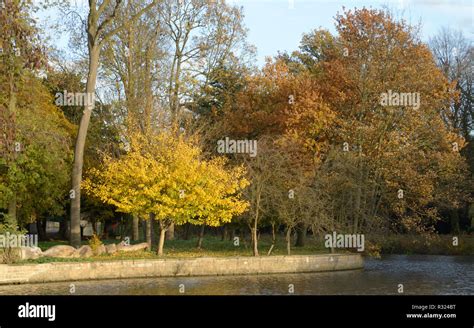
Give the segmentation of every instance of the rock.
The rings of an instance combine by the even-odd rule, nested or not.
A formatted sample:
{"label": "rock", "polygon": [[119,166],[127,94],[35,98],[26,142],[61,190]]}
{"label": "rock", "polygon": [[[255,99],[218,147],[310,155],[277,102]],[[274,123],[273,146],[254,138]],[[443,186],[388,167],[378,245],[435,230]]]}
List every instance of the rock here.
{"label": "rock", "polygon": [[43,252],[43,256],[51,257],[66,258],[70,258],[75,257],[76,251],[74,247],[66,245],[56,245],[58,246],[54,246]]}
{"label": "rock", "polygon": [[94,254],[97,255],[101,255],[105,253],[106,253],[106,249],[105,245],[101,244],[95,251]]}
{"label": "rock", "polygon": [[115,244],[109,244],[105,246],[105,247],[107,254],[113,254],[117,252],[117,248]]}
{"label": "rock", "polygon": [[147,243],[139,243],[141,244],[129,245],[120,245],[120,247],[117,247],[117,250],[127,252],[144,250],[145,249],[149,246],[148,245]]}
{"label": "rock", "polygon": [[85,246],[82,246],[78,249],[76,250],[76,254],[75,254],[77,257],[86,258],[90,257],[94,255],[91,247],[87,245],[83,245]]}
{"label": "rock", "polygon": [[119,251],[123,249],[125,246],[126,248],[126,243],[123,241],[122,241],[116,245],[117,252],[118,251]]}
{"label": "rock", "polygon": [[42,250],[38,247],[21,247],[20,252],[20,259],[23,260],[36,259],[43,256],[43,254]]}

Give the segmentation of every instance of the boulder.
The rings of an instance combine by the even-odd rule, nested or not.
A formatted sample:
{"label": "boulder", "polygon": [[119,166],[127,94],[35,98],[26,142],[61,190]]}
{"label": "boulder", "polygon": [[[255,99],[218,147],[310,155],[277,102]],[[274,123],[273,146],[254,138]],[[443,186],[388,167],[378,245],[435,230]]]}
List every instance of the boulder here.
{"label": "boulder", "polygon": [[116,245],[117,252],[118,251],[120,251],[128,245],[123,241],[122,241]]}
{"label": "boulder", "polygon": [[21,247],[20,252],[20,259],[23,260],[36,259],[43,256],[43,254],[42,250],[38,247]]}
{"label": "boulder", "polygon": [[76,249],[74,247],[66,245],[58,245],[50,248],[43,252],[43,256],[51,257],[66,258],[70,258],[75,257],[76,253]]}
{"label": "boulder", "polygon": [[117,250],[127,252],[136,251],[140,251],[146,249],[147,249],[148,245],[147,243],[139,243],[141,244],[129,245],[122,245],[119,247],[117,247]]}
{"label": "boulder", "polygon": [[106,249],[105,245],[101,244],[95,251],[94,254],[97,255],[101,255],[105,253],[106,253]]}
{"label": "boulder", "polygon": [[87,258],[92,256],[94,255],[91,247],[87,245],[83,245],[85,246],[81,246],[78,250],[77,248],[75,256],[83,258]]}
{"label": "boulder", "polygon": [[108,254],[113,254],[117,252],[117,248],[115,244],[109,244],[105,246],[106,252]]}

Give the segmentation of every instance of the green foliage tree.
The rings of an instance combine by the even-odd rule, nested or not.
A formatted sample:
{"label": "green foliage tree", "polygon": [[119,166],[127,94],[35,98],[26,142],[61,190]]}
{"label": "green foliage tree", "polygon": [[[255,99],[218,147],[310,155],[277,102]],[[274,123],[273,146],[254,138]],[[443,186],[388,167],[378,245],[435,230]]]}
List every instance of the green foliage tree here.
{"label": "green foliage tree", "polygon": [[44,68],[44,59],[35,26],[30,16],[31,3],[27,1],[8,1],[1,4],[6,8],[0,12],[0,25],[3,32],[0,37],[0,109],[0,208],[7,209],[6,216],[12,226],[34,222],[39,218],[48,215],[58,215],[63,213],[67,193],[65,186],[69,178],[67,172],[71,162],[70,139],[73,131],[72,127],[53,103],[52,98],[37,76],[38,68]]}

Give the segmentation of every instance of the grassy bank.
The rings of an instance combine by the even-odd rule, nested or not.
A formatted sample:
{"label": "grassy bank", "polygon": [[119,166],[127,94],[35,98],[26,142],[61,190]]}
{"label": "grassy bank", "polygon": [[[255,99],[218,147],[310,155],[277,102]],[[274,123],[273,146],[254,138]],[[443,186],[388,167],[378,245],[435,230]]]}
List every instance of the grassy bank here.
{"label": "grassy bank", "polygon": [[[245,240],[236,245],[230,240],[223,241],[218,237],[206,236],[203,241],[201,250],[196,248],[197,238],[186,240],[178,239],[166,241],[165,248],[165,253],[161,258],[156,254],[155,245],[152,252],[143,251],[133,252],[119,252],[115,254],[105,254],[88,258],[77,258],[65,259],[44,257],[34,260],[23,261],[22,263],[74,262],[119,260],[130,259],[155,259],[209,257],[253,256],[250,241]],[[428,236],[412,235],[391,235],[387,236],[373,235],[365,238],[365,255],[374,256],[385,254],[396,254],[453,255],[474,255],[474,235],[460,235],[458,246],[453,246],[453,236],[445,235],[432,235]],[[291,255],[327,254],[329,250],[324,247],[324,238],[307,237],[305,247],[292,247]],[[285,238],[279,236],[273,249],[271,255],[287,255]],[[271,236],[262,235],[259,242],[260,255],[266,256],[271,246]],[[55,245],[67,245],[68,241],[48,241],[39,243],[39,246],[43,251]],[[103,240],[103,244],[117,243],[117,240]],[[348,251],[337,248],[338,253]],[[83,241],[83,245],[87,245],[87,241]]]}
{"label": "grassy bank", "polygon": [[453,243],[453,235],[390,235],[388,236],[371,236],[369,240],[379,246],[381,254],[404,254],[408,255],[412,254],[429,255],[474,255],[474,235],[458,235],[458,244],[456,247]]}
{"label": "grassy bank", "polygon": [[[132,259],[153,259],[211,257],[253,256],[252,250],[248,241],[241,241],[238,246],[232,241],[227,240],[223,242],[219,237],[208,236],[204,238],[201,249],[196,249],[197,238],[192,238],[188,240],[177,239],[166,241],[164,252],[164,256],[159,257],[156,253],[155,244],[152,252],[143,251],[133,252],[120,252],[113,254],[104,254],[87,258],[51,258],[45,257],[34,260],[23,261],[23,263],[73,262],[117,260]],[[293,247],[291,251],[291,255],[327,254],[329,252],[322,243],[310,238],[304,247]],[[275,245],[272,250],[271,255],[287,255],[286,242],[283,238],[277,238]],[[271,246],[271,240],[270,236],[262,236],[259,242],[260,255],[266,256]],[[49,241],[47,242],[40,242],[39,246],[43,251],[55,245],[67,245],[68,241]],[[117,240],[103,240],[103,244],[117,243]],[[87,241],[83,241],[83,245],[87,245]]]}

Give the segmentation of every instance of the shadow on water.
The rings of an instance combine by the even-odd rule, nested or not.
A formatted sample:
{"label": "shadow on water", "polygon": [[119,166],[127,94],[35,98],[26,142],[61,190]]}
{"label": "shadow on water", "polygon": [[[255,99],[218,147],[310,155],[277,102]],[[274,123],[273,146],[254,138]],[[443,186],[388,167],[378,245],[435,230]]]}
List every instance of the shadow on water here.
{"label": "shadow on water", "polygon": [[204,277],[156,278],[104,280],[4,286],[0,286],[0,295],[29,295],[33,294],[48,295],[69,295],[73,283],[76,295],[179,295],[181,290],[186,295],[288,295],[293,288],[294,294],[305,295],[375,295],[398,294],[398,284],[403,284],[404,294],[438,295],[459,294],[474,295],[474,256],[441,256],[419,255],[389,255],[379,260],[366,258],[365,269],[348,271],[294,274]]}

